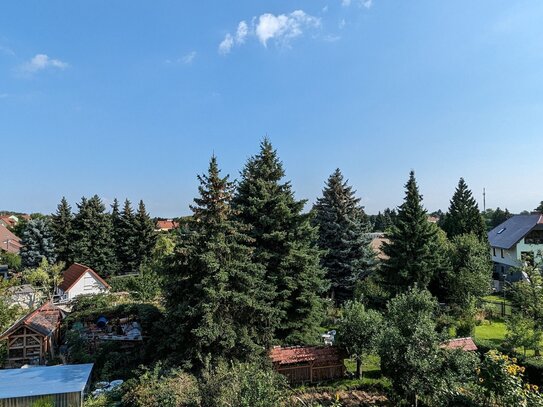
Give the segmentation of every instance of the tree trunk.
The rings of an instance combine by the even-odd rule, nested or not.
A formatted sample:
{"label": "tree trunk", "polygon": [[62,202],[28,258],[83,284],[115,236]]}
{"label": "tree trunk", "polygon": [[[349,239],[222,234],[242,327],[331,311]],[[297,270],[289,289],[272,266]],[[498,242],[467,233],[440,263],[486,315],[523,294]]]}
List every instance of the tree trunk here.
{"label": "tree trunk", "polygon": [[359,379],[361,378],[361,360],[360,358],[356,358],[356,378]]}

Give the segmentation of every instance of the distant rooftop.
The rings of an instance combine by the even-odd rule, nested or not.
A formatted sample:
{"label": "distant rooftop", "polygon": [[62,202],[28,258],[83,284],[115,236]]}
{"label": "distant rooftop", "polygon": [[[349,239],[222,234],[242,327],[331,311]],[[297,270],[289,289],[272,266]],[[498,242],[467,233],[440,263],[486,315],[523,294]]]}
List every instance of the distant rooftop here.
{"label": "distant rooftop", "polygon": [[37,396],[57,394],[77,392],[82,392],[85,388],[89,379],[93,364],[80,364],[74,365],[43,366],[17,369],[8,369],[0,370],[0,399],[30,396]]}

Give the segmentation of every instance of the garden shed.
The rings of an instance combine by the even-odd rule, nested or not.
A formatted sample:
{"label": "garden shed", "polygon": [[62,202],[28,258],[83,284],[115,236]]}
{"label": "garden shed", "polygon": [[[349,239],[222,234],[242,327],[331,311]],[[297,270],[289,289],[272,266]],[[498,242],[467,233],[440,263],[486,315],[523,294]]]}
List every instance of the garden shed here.
{"label": "garden shed", "polygon": [[343,361],[345,356],[339,348],[332,346],[285,347],[276,346],[270,350],[269,355],[275,370],[287,377],[288,381],[292,383],[317,382],[335,379],[343,377],[345,373],[345,367]]}
{"label": "garden shed", "polygon": [[93,364],[44,366],[25,368],[0,370],[0,407],[30,407],[41,401],[48,402],[56,407],[83,407],[84,393],[88,385]]}
{"label": "garden shed", "polygon": [[7,340],[8,354],[6,360],[6,364],[11,367],[17,367],[27,364],[41,365],[45,363],[47,357],[54,357],[54,351],[59,341],[59,330],[61,321],[64,316],[64,312],[50,302],[48,302],[17,321],[0,336],[0,340]]}

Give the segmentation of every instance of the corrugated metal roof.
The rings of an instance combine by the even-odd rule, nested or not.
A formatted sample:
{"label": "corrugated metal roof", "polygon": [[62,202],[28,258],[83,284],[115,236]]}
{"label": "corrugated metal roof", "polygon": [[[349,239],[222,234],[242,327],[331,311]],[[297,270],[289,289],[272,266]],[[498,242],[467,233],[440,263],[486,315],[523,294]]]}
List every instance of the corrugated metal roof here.
{"label": "corrugated metal roof", "polygon": [[542,222],[543,215],[539,214],[531,214],[529,215],[516,215],[510,218],[495,228],[488,232],[488,239],[491,246],[505,249],[509,249],[519,241],[531,230],[538,224]]}
{"label": "corrugated metal roof", "polygon": [[17,369],[8,369],[0,370],[0,399],[19,397],[47,395],[66,393],[79,392],[84,390],[89,379],[93,364],[80,364],[78,365],[69,365],[47,366],[34,367]]}

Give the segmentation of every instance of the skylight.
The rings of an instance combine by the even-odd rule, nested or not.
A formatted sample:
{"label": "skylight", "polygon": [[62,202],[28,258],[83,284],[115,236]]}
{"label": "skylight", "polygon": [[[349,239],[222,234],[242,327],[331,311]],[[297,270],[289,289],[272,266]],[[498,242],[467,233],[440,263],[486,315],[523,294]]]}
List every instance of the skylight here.
{"label": "skylight", "polygon": [[500,234],[506,230],[506,228],[504,228],[500,229],[497,233],[498,234]]}

